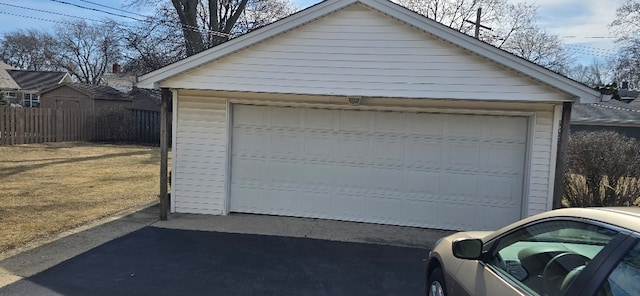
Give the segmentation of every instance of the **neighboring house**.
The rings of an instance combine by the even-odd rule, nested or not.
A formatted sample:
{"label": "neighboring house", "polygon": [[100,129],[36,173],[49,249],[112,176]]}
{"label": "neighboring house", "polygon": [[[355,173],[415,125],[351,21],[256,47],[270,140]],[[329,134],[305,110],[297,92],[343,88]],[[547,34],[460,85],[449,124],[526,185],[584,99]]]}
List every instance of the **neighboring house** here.
{"label": "neighboring house", "polygon": [[549,210],[552,206],[557,148],[562,107],[565,102],[598,102],[600,94],[593,89],[440,24],[386,0],[326,0],[286,18],[141,77],[138,87],[171,89],[173,96],[173,130],[171,212],[225,215],[234,212],[318,218],[446,229],[494,229],[527,216]]}
{"label": "neighboring house", "polygon": [[65,83],[46,90],[40,93],[41,99],[41,108],[64,109],[87,110],[99,111],[100,110],[118,108],[131,108],[132,102],[132,98],[114,88],[107,86],[76,83]]}
{"label": "neighboring house", "polygon": [[118,64],[113,64],[111,73],[106,73],[101,77],[107,85],[117,89],[122,92],[127,93],[135,89],[135,86],[137,77],[138,76],[126,73],[121,73],[121,66]]}
{"label": "neighboring house", "polygon": [[640,140],[640,105],[638,102],[626,103],[615,100],[607,102],[603,102],[588,104],[574,104],[571,117],[571,126],[570,128],[572,132],[581,131],[588,131],[609,130],[618,132],[627,136],[635,138]]}
{"label": "neighboring house", "polygon": [[640,91],[636,90],[623,89],[619,89],[618,91],[618,95],[620,98],[620,100],[626,102],[630,102],[636,100],[640,97]]}
{"label": "neighboring house", "polygon": [[0,62],[0,91],[6,92],[14,91],[18,89],[19,89],[19,85],[16,83],[8,72],[8,70],[13,70],[14,68],[1,61]]}
{"label": "neighboring house", "polygon": [[38,92],[62,83],[69,83],[73,81],[67,72],[43,71],[16,70],[5,64],[0,62],[0,89],[11,103],[19,104],[25,107],[39,107],[40,103]]}

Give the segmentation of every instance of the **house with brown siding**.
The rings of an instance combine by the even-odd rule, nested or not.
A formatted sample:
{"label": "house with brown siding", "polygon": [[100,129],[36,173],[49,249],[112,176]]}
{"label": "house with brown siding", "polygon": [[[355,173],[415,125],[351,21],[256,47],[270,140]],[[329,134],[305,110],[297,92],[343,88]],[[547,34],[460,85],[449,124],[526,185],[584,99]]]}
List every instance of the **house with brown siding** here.
{"label": "house with brown siding", "polygon": [[41,107],[45,108],[60,109],[89,110],[100,110],[118,108],[131,108],[132,104],[132,97],[112,87],[99,85],[94,85],[78,83],[65,83],[46,90],[40,93]]}
{"label": "house with brown siding", "polygon": [[0,61],[0,92],[3,92],[4,96],[12,103],[21,105],[25,107],[39,107],[40,104],[38,92],[51,88],[62,83],[72,83],[71,77],[67,72],[18,70]]}

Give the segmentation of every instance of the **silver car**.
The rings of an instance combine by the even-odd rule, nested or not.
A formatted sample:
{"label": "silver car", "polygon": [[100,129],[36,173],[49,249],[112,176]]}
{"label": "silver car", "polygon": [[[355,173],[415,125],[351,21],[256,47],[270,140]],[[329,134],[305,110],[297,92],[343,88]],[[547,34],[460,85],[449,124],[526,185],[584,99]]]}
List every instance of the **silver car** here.
{"label": "silver car", "polygon": [[494,232],[460,232],[439,240],[429,255],[426,278],[426,294],[435,296],[448,295],[546,295],[596,295],[601,296],[640,295],[640,207],[619,208],[574,208],[554,210],[527,218]]}

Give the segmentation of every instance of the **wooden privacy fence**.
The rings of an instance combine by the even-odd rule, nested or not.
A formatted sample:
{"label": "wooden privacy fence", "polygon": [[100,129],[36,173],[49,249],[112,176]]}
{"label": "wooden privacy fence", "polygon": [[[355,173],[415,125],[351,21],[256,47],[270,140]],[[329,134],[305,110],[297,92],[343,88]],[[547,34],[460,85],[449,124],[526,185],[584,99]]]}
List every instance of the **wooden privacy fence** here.
{"label": "wooden privacy fence", "polygon": [[[131,133],[131,139],[136,142],[143,143],[150,143],[160,145],[160,112],[154,111],[132,109],[130,110],[132,118]],[[169,122],[169,131],[171,125]],[[169,114],[169,118],[171,118]]]}
{"label": "wooden privacy fence", "polygon": [[63,110],[49,109],[0,107],[0,145],[11,145],[50,142],[73,141],[90,141],[93,137],[92,115],[90,111],[82,110]]}
{"label": "wooden privacy fence", "polygon": [[[159,145],[160,141],[160,112],[152,111],[132,109],[108,109],[95,112],[87,110],[46,109],[42,108],[22,108],[0,107],[0,145],[9,145],[69,141],[97,141],[141,143]],[[169,135],[171,125],[169,122]]]}

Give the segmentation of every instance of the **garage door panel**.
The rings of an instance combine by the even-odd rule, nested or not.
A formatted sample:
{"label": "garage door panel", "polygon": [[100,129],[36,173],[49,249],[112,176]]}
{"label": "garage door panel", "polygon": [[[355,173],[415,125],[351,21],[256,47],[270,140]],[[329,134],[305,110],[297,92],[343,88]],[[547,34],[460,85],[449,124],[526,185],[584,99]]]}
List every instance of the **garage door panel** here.
{"label": "garage door panel", "polygon": [[478,178],[477,174],[473,173],[453,172],[446,172],[442,174],[441,183],[442,192],[450,196],[468,199],[474,199],[477,193],[478,189]]}
{"label": "garage door panel", "polygon": [[440,203],[439,206],[439,213],[438,215],[440,223],[454,229],[474,229],[473,224],[481,222],[477,218],[477,211],[479,208],[476,204],[453,203]]}
{"label": "garage door panel", "polygon": [[270,139],[270,135],[262,129],[244,128],[234,128],[232,136],[233,140],[232,153],[235,155],[266,155],[267,150],[269,149]]}
{"label": "garage door panel", "polygon": [[305,109],[291,108],[271,108],[271,126],[275,128],[291,128],[296,129],[301,126],[301,112]]}
{"label": "garage door panel", "polygon": [[403,186],[402,177],[403,173],[404,173],[402,169],[386,168],[377,168],[373,167],[375,168],[370,168],[370,180],[368,180],[368,184],[375,184],[373,188],[383,189],[396,191],[400,192],[404,190]]}
{"label": "garage door panel", "polygon": [[232,161],[231,168],[231,179],[234,181],[240,181],[251,180],[265,182],[269,181],[270,172],[269,161],[267,160],[256,158],[243,158],[237,157]]}
{"label": "garage door panel", "polygon": [[413,193],[440,194],[440,173],[432,171],[423,171],[411,170],[407,169],[405,172],[403,180],[404,180],[403,188],[406,192]]}
{"label": "garage door panel", "polygon": [[438,139],[422,138],[415,139],[410,139],[407,143],[408,151],[406,160],[408,164],[412,164],[417,166],[436,167],[440,167],[443,157],[443,141]]}
{"label": "garage door panel", "polygon": [[350,134],[341,134],[339,140],[337,149],[339,154],[334,157],[344,162],[351,162],[349,163],[357,162],[359,163],[368,161],[369,157],[369,145],[370,139],[364,135]]}
{"label": "garage door panel", "polygon": [[395,112],[378,112],[374,114],[375,118],[374,123],[374,131],[377,133],[397,133],[402,134],[406,132],[407,118],[405,113]]}
{"label": "garage door panel", "polygon": [[480,159],[482,167],[492,171],[498,171],[516,173],[520,173],[523,165],[523,160],[526,158],[524,144],[505,144],[499,143],[497,144],[488,144],[488,148],[484,149],[482,157]]}
{"label": "garage door panel", "polygon": [[441,137],[443,134],[446,121],[446,115],[441,114],[421,113],[407,115],[410,117],[411,126],[410,131],[411,134],[420,135],[427,135]]}
{"label": "garage door panel", "polygon": [[404,145],[404,139],[399,137],[393,136],[377,136],[372,139],[371,148],[372,153],[371,158],[371,162],[381,163],[397,164],[405,162],[404,161],[405,150]]}
{"label": "garage door panel", "polygon": [[482,176],[480,184],[481,188],[479,196],[482,200],[491,203],[503,205],[513,205],[519,202],[513,198],[514,196],[522,190],[521,182],[517,176]]}
{"label": "garage door panel", "polygon": [[332,164],[316,163],[311,163],[306,166],[306,168],[299,174],[303,175],[306,182],[311,185],[316,185],[335,186],[337,183],[337,179],[339,176],[336,169],[336,165]]}
{"label": "garage door panel", "polygon": [[260,126],[268,126],[268,120],[267,115],[270,110],[271,109],[260,106],[256,106],[247,105],[239,107],[233,111],[233,118],[235,126],[249,125]]}
{"label": "garage door panel", "polygon": [[305,128],[312,130],[325,131],[332,131],[338,127],[334,125],[337,111],[333,110],[323,109],[314,109],[310,108],[308,109],[304,109],[304,123]]}
{"label": "garage door panel", "polygon": [[337,183],[336,185],[344,187],[367,188],[369,185],[370,176],[370,172],[368,167],[354,165],[350,165],[342,164],[343,165],[338,165],[335,171],[336,176],[338,176]]}
{"label": "garage door panel", "polygon": [[341,131],[368,132],[370,129],[370,118],[371,112],[367,111],[351,111],[341,110],[339,120],[339,128]]}
{"label": "garage door panel", "polygon": [[525,143],[527,138],[527,134],[520,131],[526,130],[527,124],[527,119],[523,117],[495,117],[490,120],[488,136],[489,134],[489,139],[496,140],[501,140],[510,141],[518,143]]}
{"label": "garage door panel", "polygon": [[481,139],[483,133],[485,118],[481,116],[463,115],[450,115],[450,118],[446,119],[448,124],[446,128],[447,129],[446,133],[449,137],[456,138]]}
{"label": "garage door panel", "polygon": [[459,170],[478,170],[479,166],[481,147],[480,143],[475,142],[455,141],[449,141],[446,146],[447,146],[446,155],[444,166],[451,167],[455,168]]}
{"label": "garage door panel", "polygon": [[337,139],[334,134],[313,132],[315,133],[306,133],[303,143],[304,147],[304,152],[306,157],[312,159],[320,159],[329,160],[335,157],[335,148],[337,143]]}
{"label": "garage door panel", "polygon": [[265,152],[269,152],[267,155],[278,158],[298,158],[301,156],[299,155],[303,150],[304,133],[288,130],[273,130],[271,134],[271,142],[269,146]]}
{"label": "garage door panel", "polygon": [[[321,218],[453,229],[496,228],[518,219],[521,213],[525,147],[522,135],[527,133],[527,118],[489,116],[317,109],[308,108],[265,107],[234,105],[232,145],[230,203],[230,211]],[[498,216],[485,221],[483,210],[487,207]],[[491,130],[495,127],[499,127],[496,133]],[[510,128],[501,125],[511,124]]]}

